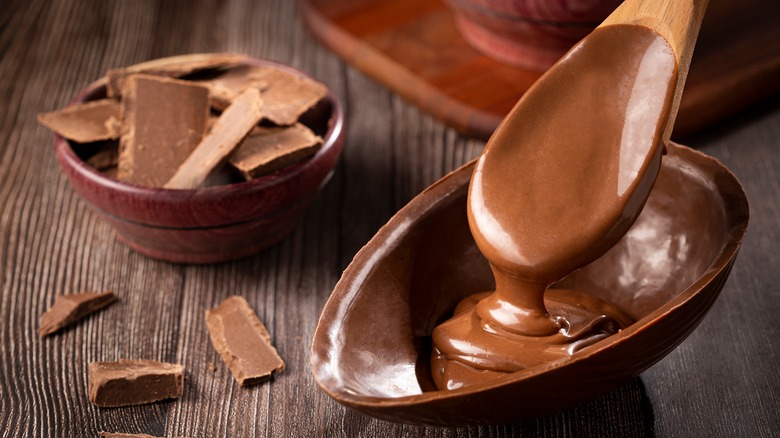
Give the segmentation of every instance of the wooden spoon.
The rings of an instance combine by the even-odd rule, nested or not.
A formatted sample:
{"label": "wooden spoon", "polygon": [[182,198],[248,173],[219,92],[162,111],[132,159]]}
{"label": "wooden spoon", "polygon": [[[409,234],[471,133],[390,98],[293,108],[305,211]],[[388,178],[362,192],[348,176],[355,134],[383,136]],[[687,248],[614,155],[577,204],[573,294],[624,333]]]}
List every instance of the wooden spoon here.
{"label": "wooden spoon", "polygon": [[675,0],[655,1],[629,0],[621,4],[599,27],[624,24],[631,25],[639,25],[651,28],[664,38],[673,50],[677,63],[677,83],[667,124],[663,137],[664,142],[668,142],[676,118],[683,90],[687,77],[694,48],[705,11],[710,0]]}

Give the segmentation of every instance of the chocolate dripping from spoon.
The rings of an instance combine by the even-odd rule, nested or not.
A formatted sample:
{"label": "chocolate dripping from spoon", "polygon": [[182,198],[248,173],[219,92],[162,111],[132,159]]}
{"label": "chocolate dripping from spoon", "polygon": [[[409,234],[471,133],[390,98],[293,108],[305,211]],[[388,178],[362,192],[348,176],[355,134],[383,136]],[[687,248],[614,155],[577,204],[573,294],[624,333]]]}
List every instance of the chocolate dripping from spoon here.
{"label": "chocolate dripping from spoon", "polygon": [[[650,17],[664,17],[672,11],[626,2],[600,27],[571,50],[528,91],[490,139],[476,166],[469,189],[468,220],[477,245],[490,263],[496,280],[496,290],[471,296],[459,303],[452,318],[434,329],[432,363],[433,378],[440,389],[452,389],[570,355],[626,327],[632,319],[615,306],[592,297],[585,291],[548,289],[550,285],[604,254],[626,233],[643,208],[660,168],[661,156],[673,124],[692,49],[706,2],[686,3],[690,9],[680,18],[679,10],[669,26],[654,24]],[[669,29],[682,29],[683,39]]]}

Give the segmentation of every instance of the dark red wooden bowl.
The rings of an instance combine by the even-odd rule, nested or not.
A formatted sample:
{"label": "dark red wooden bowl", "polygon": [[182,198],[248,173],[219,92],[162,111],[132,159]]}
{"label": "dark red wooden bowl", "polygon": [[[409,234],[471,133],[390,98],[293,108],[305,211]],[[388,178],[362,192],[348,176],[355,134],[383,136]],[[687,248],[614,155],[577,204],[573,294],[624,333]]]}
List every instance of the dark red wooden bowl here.
{"label": "dark red wooden bowl", "polygon": [[542,0],[446,0],[446,4],[453,10],[458,28],[464,39],[477,50],[501,62],[538,71],[544,71],[552,65],[576,43],[590,33],[620,4],[620,0],[570,0],[564,1]]}
{"label": "dark red wooden bowl", "polygon": [[[344,113],[336,97],[330,94],[304,116],[301,120],[324,139],[323,147],[310,159],[291,165],[272,174],[249,181],[190,190],[178,190],[151,188],[122,182],[104,175],[85,163],[74,151],[68,141],[55,134],[54,143],[57,157],[66,176],[74,188],[97,214],[114,228],[118,238],[136,250],[154,258],[181,263],[212,263],[235,259],[256,253],[279,241],[292,231],[303,215],[304,211],[331,176],[343,147]],[[105,80],[93,84],[77,96],[73,103],[105,98]],[[304,77],[309,77],[297,69],[264,60],[248,59],[249,64],[271,66]]]}
{"label": "dark red wooden bowl", "polygon": [[456,304],[467,295],[494,288],[493,278],[487,263],[473,243],[466,216],[467,189],[474,162],[451,173],[416,197],[393,217],[357,255],[345,271],[324,308],[313,340],[311,361],[314,375],[321,388],[338,402],[358,410],[388,420],[439,425],[475,424],[515,421],[568,407],[603,393],[645,370],[670,352],[694,330],[722,290],[747,228],[749,209],[746,196],[736,177],[715,159],[683,146],[671,145],[655,187],[639,219],[624,238],[603,257],[563,280],[565,286],[585,290],[617,305],[638,321],[619,333],[563,359],[503,376],[493,381],[449,391],[438,391],[432,383],[430,368],[430,335],[434,327],[448,318]]}

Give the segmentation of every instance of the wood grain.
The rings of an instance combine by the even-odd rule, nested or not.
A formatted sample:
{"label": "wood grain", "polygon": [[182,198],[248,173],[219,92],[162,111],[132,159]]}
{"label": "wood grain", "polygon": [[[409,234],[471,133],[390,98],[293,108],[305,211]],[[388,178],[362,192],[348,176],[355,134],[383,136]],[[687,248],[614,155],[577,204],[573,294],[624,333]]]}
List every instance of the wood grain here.
{"label": "wood grain", "polygon": [[[780,106],[776,100],[688,141],[732,167],[745,186],[753,205],[750,229],[730,279],[708,317],[680,347],[643,375],[603,397],[569,410],[518,424],[451,429],[410,426],[379,421],[339,406],[318,389],[309,371],[309,349],[318,315],[338,277],[357,251],[394,212],[430,183],[478,154],[483,143],[463,137],[347,65],[311,40],[292,1],[186,1],[6,0],[0,6],[0,196],[0,437],[91,437],[101,430],[192,437],[324,436],[496,437],[501,436],[673,436],[773,436],[780,416],[780,385],[777,381],[779,296],[780,198]],[[73,192],[56,166],[50,132],[35,122],[35,113],[60,108],[107,69],[169,55],[217,51],[244,53],[283,62],[305,70],[332,88],[345,104],[348,117],[347,146],[334,176],[291,236],[262,254],[236,262],[207,266],[172,265],[147,258],[122,245]],[[210,344],[202,315],[232,293],[244,296],[266,325],[288,369],[271,382],[247,389],[238,387]],[[185,390],[180,400],[128,408],[98,409],[87,402],[86,363],[123,357],[152,359],[185,364]],[[36,336],[37,318],[58,295],[79,290],[114,290],[120,302],[43,341]]]}

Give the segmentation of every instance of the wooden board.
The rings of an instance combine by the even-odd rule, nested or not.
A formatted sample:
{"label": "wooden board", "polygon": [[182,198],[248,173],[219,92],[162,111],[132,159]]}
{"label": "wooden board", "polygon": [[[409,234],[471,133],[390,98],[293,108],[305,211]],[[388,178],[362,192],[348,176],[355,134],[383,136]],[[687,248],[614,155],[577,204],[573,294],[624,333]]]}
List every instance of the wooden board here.
{"label": "wooden board", "polygon": [[[306,35],[292,0],[165,1],[81,0],[2,0],[0,11],[0,94],[4,98],[0,121],[0,437],[96,437],[101,430],[196,438],[255,437],[400,437],[408,438],[595,437],[776,437],[780,408],[778,294],[780,281],[779,170],[780,102],[758,106],[688,143],[718,158],[739,177],[751,200],[751,226],[726,285],[702,324],[661,362],[627,384],[583,405],[516,424],[455,428],[422,427],[379,421],[339,405],[316,386],[310,365],[311,342],[319,315],[340,275],[356,253],[396,211],[431,183],[479,154],[484,142],[462,137],[333,56]],[[326,83],[347,108],[346,145],[335,173],[291,236],[263,253],[236,262],[199,266],[176,265],[151,259],[127,248],[72,189],[57,164],[50,132],[35,121],[35,113],[60,108],[107,69],[174,54],[231,51],[294,65]],[[203,313],[234,293],[245,297],[267,327],[288,368],[271,382],[241,389],[211,345]],[[122,358],[157,359],[187,366],[183,398],[136,407],[100,409],[88,403],[87,362]],[[43,341],[37,335],[38,317],[58,295],[79,290],[114,290],[120,302]]]}
{"label": "wooden board", "polygon": [[[314,35],[346,61],[462,133],[486,139],[514,104],[538,77],[540,73],[504,65],[481,54],[469,46],[458,33],[452,13],[441,0],[301,0],[301,10],[305,21]],[[675,136],[693,132],[724,118],[780,90],[780,26],[776,23],[780,14],[780,3],[775,0],[713,0],[704,21],[675,128]]]}

